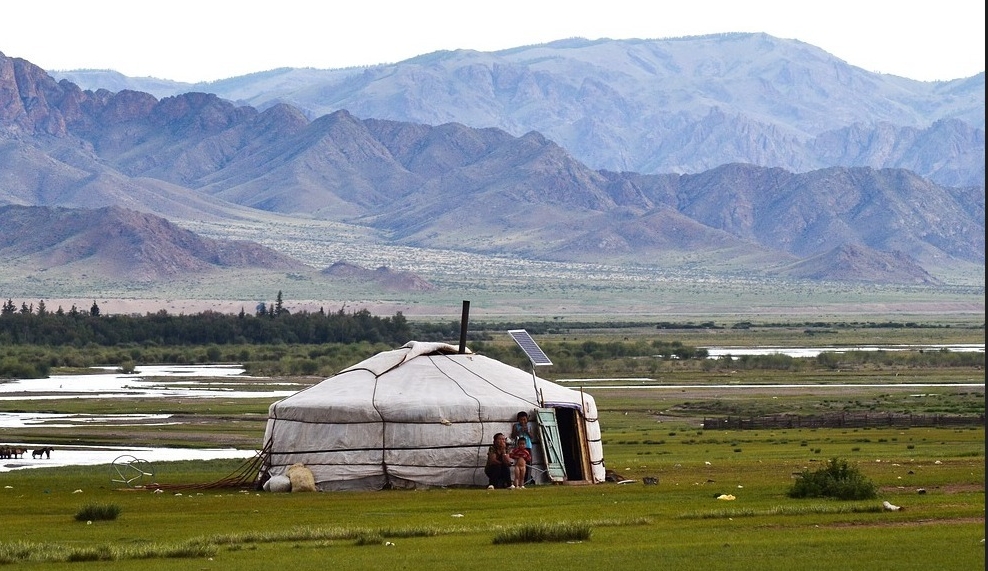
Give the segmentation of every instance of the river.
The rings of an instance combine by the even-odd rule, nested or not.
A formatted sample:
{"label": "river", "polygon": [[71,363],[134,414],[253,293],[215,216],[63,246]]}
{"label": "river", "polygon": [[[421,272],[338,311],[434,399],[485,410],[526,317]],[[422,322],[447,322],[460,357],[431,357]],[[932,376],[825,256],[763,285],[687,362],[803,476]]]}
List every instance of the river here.
{"label": "river", "polygon": [[[176,424],[169,414],[63,414],[39,412],[14,412],[2,410],[2,401],[47,400],[71,398],[100,399],[129,397],[154,398],[269,398],[272,403],[308,386],[296,383],[275,383],[268,379],[245,376],[242,366],[194,366],[154,365],[136,367],[134,374],[123,374],[110,367],[97,368],[101,372],[79,375],[55,375],[45,379],[22,379],[0,380],[0,429],[43,425],[47,427],[68,428],[89,424],[112,423],[116,428],[131,425]],[[120,458],[133,458],[151,463],[164,461],[239,458],[249,459],[257,454],[258,450],[218,449],[155,448],[135,446],[121,447],[59,446],[48,456],[37,458],[31,453],[39,446],[13,442],[0,442],[5,445],[28,450],[21,457],[0,460],[0,472],[18,469],[74,465],[93,465],[110,464]],[[285,388],[274,390],[270,387],[279,385]],[[262,384],[263,389],[253,387]]]}

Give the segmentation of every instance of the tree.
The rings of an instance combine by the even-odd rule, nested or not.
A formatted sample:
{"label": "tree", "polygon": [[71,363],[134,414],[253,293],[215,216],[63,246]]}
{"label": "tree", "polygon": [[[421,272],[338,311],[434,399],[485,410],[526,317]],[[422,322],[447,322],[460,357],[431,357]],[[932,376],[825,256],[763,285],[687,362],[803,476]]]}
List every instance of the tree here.
{"label": "tree", "polygon": [[279,290],[277,294],[276,300],[274,308],[274,315],[279,316],[286,315],[290,315],[290,311],[284,306],[283,299],[282,291]]}
{"label": "tree", "polygon": [[280,289],[277,293],[275,305],[274,310],[275,315],[282,315],[286,311],[283,304],[283,297],[282,292]]}
{"label": "tree", "polygon": [[37,311],[37,315],[42,317],[47,315],[48,313],[46,306],[43,300],[39,300],[38,308]]}
{"label": "tree", "polygon": [[90,315],[93,317],[99,317],[100,315],[100,309],[95,300],[94,300],[93,304],[90,309]]}

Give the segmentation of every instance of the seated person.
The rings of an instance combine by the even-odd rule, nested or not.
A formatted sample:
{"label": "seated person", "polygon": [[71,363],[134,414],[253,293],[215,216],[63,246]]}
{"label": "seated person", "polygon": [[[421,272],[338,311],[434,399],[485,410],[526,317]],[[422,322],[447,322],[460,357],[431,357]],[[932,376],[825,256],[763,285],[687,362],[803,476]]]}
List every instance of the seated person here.
{"label": "seated person", "polygon": [[533,441],[532,426],[529,421],[528,412],[522,411],[517,414],[516,421],[512,426],[511,439],[518,440],[524,440],[527,449],[529,453],[530,458],[527,463],[527,472],[525,478],[525,483],[534,483],[531,477],[530,471],[533,455]]}
{"label": "seated person", "polygon": [[501,489],[508,488],[511,484],[511,459],[508,454],[507,445],[507,437],[502,433],[497,433],[494,437],[494,441],[488,450],[487,461],[485,467],[485,472],[489,481],[488,489]]}
{"label": "seated person", "polygon": [[515,446],[509,454],[510,458],[514,460],[514,481],[512,488],[525,488],[527,470],[527,466],[531,463],[532,458],[531,453],[526,446],[525,439],[519,438],[516,442]]}

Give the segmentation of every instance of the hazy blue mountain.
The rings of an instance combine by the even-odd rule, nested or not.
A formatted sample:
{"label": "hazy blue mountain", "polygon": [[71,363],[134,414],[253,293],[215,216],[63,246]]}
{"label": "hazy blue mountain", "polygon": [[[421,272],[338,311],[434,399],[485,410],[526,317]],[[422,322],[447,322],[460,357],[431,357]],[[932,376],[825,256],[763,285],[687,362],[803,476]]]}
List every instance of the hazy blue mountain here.
{"label": "hazy blue mountain", "polygon": [[[740,162],[801,172],[834,166],[908,169],[942,184],[954,186],[984,186],[985,74],[947,82],[926,82],[868,72],[806,43],[760,34],[738,33],[659,40],[569,40],[492,52],[463,50],[435,52],[393,64],[330,70],[281,68],[204,84],[171,84],[147,78],[133,80],[129,87],[164,97],[184,91],[203,91],[262,110],[286,102],[313,119],[343,109],[362,119],[383,119],[432,125],[454,122],[477,128],[498,128],[517,137],[536,130],[563,147],[590,168],[646,173],[697,173],[728,163]],[[61,74],[87,89],[120,87],[120,80],[103,72],[68,72]]]}

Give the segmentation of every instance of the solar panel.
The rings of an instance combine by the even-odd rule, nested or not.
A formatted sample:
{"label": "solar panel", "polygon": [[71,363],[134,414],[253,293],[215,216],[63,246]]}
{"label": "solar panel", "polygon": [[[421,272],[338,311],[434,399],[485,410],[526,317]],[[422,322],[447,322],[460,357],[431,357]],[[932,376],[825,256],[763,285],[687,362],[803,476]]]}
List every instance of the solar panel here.
{"label": "solar panel", "polygon": [[509,330],[508,333],[529,358],[533,365],[537,366],[544,365],[553,365],[550,360],[527,331],[523,330]]}

